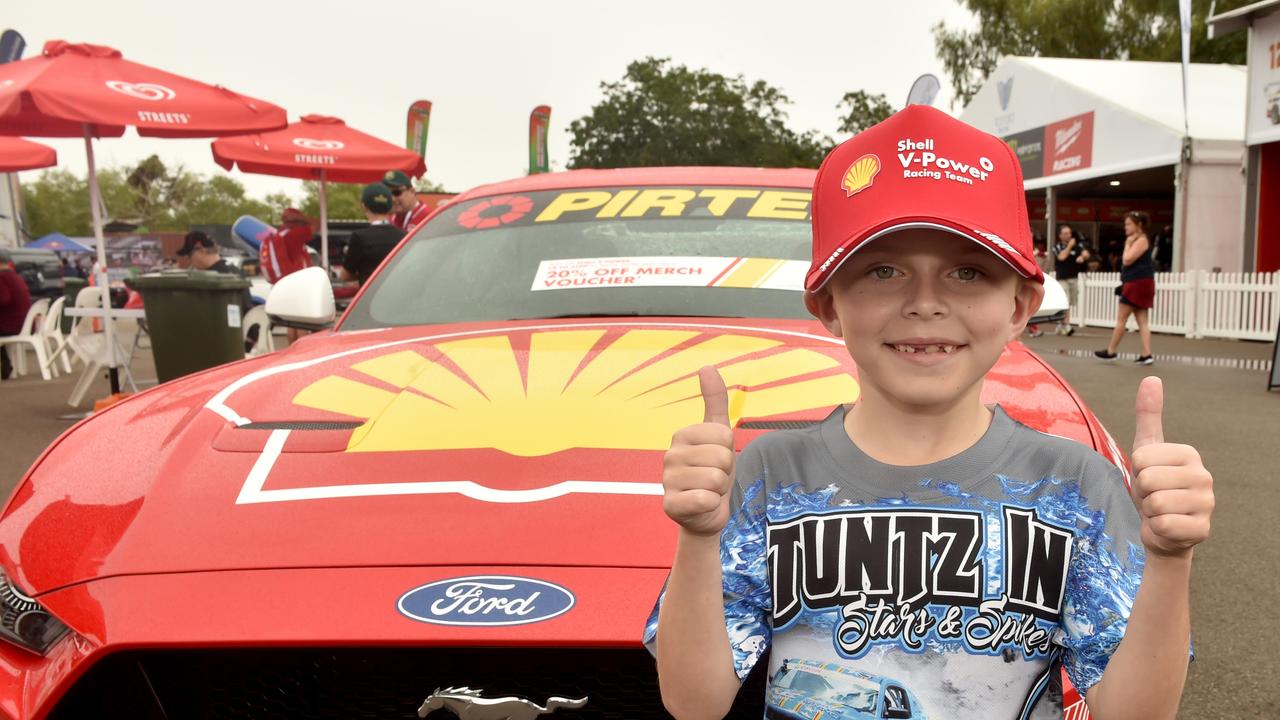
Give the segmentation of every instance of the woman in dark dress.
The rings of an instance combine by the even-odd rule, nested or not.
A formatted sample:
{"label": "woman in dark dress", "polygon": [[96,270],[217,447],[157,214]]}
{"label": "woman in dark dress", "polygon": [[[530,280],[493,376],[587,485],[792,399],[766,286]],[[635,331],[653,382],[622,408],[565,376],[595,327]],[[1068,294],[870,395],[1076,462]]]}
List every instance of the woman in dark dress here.
{"label": "woman in dark dress", "polygon": [[1117,320],[1107,349],[1094,352],[1096,357],[1107,360],[1114,359],[1125,332],[1128,318],[1132,314],[1137,321],[1143,354],[1136,360],[1136,364],[1145,365],[1153,364],[1149,315],[1155,296],[1155,272],[1152,260],[1152,245],[1146,233],[1149,218],[1146,213],[1134,211],[1125,215],[1124,224],[1126,238],[1122,258],[1121,281]]}

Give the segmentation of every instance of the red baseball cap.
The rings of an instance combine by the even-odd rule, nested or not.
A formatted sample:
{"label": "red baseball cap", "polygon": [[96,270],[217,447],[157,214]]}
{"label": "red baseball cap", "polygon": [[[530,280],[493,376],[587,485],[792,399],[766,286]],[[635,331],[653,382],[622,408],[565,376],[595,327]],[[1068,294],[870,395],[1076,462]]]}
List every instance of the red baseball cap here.
{"label": "red baseball cap", "polygon": [[948,231],[972,239],[1003,260],[1022,276],[1043,283],[1043,274],[1035,261],[1020,166],[1011,148],[1003,141],[927,105],[911,105],[838,146],[827,155],[815,179],[812,206],[812,264],[806,277],[806,290],[819,290],[853,252],[868,242],[902,229],[931,228]]}

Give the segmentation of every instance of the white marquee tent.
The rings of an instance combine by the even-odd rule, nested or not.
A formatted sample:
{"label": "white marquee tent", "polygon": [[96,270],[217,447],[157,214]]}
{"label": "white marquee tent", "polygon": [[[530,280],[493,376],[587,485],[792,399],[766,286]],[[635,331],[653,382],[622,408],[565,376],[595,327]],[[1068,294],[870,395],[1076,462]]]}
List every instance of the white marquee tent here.
{"label": "white marquee tent", "polygon": [[1052,207],[1054,187],[1154,168],[1175,168],[1169,193],[1174,196],[1176,269],[1246,270],[1241,232],[1244,184],[1241,170],[1244,157],[1246,74],[1243,66],[1191,64],[1188,79],[1188,112],[1184,122],[1181,66],[1177,63],[1022,57],[1006,57],[960,115],[964,121],[1011,141],[1022,163],[1026,190],[1050,189],[1046,194]]}

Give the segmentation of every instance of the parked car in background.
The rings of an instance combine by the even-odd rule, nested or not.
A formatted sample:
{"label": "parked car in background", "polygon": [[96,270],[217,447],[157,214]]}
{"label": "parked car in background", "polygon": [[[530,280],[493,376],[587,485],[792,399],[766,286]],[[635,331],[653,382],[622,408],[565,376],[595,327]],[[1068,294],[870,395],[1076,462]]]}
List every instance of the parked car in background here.
{"label": "parked car in background", "polygon": [[33,299],[44,298],[55,299],[63,295],[64,282],[60,257],[53,251],[41,248],[9,248],[5,250],[12,259],[19,274],[24,278]]}

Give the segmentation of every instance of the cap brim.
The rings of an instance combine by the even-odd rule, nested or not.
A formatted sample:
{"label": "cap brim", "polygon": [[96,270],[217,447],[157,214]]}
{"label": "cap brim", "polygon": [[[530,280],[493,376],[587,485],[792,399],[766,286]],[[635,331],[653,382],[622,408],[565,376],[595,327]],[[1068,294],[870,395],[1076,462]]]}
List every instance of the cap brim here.
{"label": "cap brim", "polygon": [[1043,273],[1036,264],[1028,262],[1024,265],[1007,256],[995,247],[998,242],[1005,245],[1008,253],[1014,257],[1021,257],[1006,243],[995,236],[938,221],[913,220],[894,224],[878,229],[864,237],[850,239],[840,246],[844,251],[838,261],[816,276],[816,282],[811,286],[806,285],[806,290],[813,291],[820,290],[855,252],[873,241],[898,231],[912,229],[928,229],[944,231],[968,239],[994,255],[1014,270],[1019,276],[1043,283]]}

